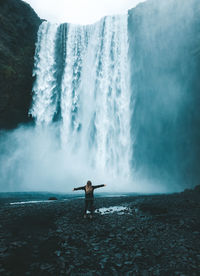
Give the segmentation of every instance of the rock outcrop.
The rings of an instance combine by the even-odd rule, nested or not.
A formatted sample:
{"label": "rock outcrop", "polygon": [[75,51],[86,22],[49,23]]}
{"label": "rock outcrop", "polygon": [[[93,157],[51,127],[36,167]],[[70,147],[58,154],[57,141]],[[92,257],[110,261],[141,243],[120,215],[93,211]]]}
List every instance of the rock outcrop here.
{"label": "rock outcrop", "polygon": [[1,0],[0,3],[0,129],[7,129],[16,127],[20,123],[27,122],[31,119],[28,118],[28,110],[31,102],[32,96],[31,94],[33,81],[32,73],[35,47],[35,43],[37,38],[37,32],[41,21],[32,8],[26,3],[20,0]]}

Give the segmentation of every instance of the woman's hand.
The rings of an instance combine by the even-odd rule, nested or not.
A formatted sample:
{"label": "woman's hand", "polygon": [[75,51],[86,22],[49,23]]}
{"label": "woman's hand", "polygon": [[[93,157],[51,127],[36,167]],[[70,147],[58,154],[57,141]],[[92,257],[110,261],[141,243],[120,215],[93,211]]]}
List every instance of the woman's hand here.
{"label": "woman's hand", "polygon": [[104,184],[104,186],[107,186],[107,184]]}

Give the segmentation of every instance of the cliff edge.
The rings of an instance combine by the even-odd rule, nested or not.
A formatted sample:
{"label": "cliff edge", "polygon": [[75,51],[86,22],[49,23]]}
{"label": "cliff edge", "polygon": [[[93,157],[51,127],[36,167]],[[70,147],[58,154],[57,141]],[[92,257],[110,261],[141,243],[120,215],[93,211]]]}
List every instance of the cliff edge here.
{"label": "cliff edge", "polygon": [[20,123],[27,122],[31,119],[28,118],[28,110],[31,102],[32,96],[31,94],[33,81],[32,72],[35,47],[35,43],[37,38],[37,32],[41,21],[32,8],[26,3],[20,0],[1,0],[0,3],[0,129],[7,129],[16,127]]}

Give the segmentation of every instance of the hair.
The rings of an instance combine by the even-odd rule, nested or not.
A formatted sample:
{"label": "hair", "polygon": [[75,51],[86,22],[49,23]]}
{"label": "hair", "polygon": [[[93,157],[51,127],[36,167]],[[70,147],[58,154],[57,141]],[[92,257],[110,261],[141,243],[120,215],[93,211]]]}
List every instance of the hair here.
{"label": "hair", "polygon": [[89,179],[87,182],[87,186],[92,186],[92,183]]}

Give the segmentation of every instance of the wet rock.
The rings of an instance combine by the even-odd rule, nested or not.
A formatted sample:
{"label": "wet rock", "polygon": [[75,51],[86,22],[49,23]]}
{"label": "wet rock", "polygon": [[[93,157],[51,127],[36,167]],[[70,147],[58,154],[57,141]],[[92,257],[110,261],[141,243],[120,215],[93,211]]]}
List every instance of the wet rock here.
{"label": "wet rock", "polygon": [[54,252],[56,253],[55,254],[59,257],[60,257],[61,253],[62,252],[58,250]]}
{"label": "wet rock", "polygon": [[73,271],[75,267],[73,265],[69,265],[69,266],[66,270],[66,275],[71,275],[69,274],[73,272],[71,271]]}
{"label": "wet rock", "polygon": [[129,233],[134,232],[135,228],[133,227],[129,227],[129,229],[128,227],[126,231]]}
{"label": "wet rock", "polygon": [[0,254],[4,253],[9,249],[7,247],[0,247]]}
{"label": "wet rock", "polygon": [[141,251],[137,251],[135,255],[135,258],[139,258],[143,256],[142,255]]}
{"label": "wet rock", "polygon": [[59,200],[55,197],[49,197],[48,200]]}
{"label": "wet rock", "polygon": [[118,267],[118,269],[122,267],[122,263],[117,262],[115,265],[117,269]]}
{"label": "wet rock", "polygon": [[142,270],[141,272],[141,276],[149,276],[149,274],[147,270]]}
{"label": "wet rock", "polygon": [[61,229],[57,229],[56,232],[59,233],[63,233],[63,230]]}
{"label": "wet rock", "polygon": [[124,264],[128,266],[133,264],[132,263],[131,261],[130,261],[125,261]]}
{"label": "wet rock", "polygon": [[48,264],[42,264],[40,267],[41,270],[48,270],[52,268],[53,266],[52,265],[47,263]]}

